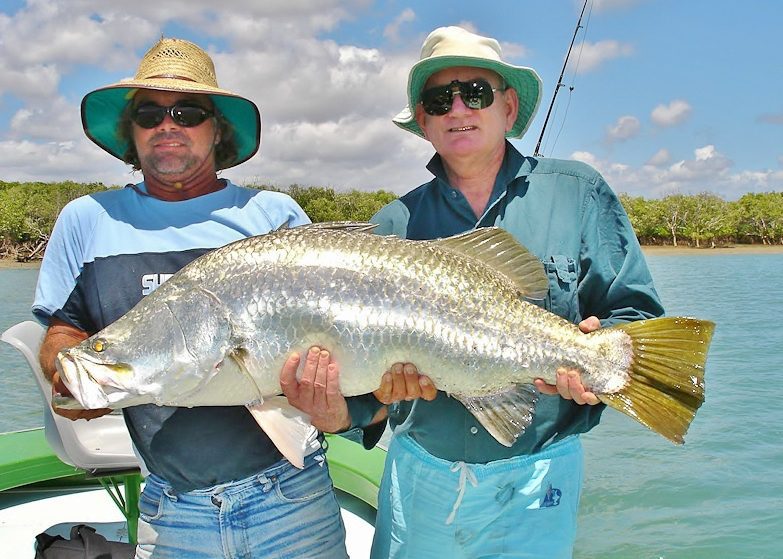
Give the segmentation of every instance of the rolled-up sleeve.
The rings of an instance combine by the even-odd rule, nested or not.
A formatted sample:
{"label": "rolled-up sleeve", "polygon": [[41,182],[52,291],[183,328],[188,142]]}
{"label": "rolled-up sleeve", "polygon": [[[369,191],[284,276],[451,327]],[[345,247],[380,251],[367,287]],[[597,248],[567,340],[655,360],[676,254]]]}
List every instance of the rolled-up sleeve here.
{"label": "rolled-up sleeve", "polygon": [[581,264],[582,276],[579,283],[580,314],[585,317],[593,315],[599,317],[603,326],[660,316],[665,313],[659,297],[654,287],[652,277],[630,221],[619,199],[603,180],[599,180],[586,198],[583,214]]}

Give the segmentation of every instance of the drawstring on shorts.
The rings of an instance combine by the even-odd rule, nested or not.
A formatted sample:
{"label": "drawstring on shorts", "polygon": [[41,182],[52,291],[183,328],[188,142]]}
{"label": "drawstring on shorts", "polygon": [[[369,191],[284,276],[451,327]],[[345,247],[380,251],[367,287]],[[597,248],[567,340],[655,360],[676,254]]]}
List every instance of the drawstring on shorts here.
{"label": "drawstring on shorts", "polygon": [[458,509],[463,499],[466,485],[466,481],[470,482],[473,487],[478,487],[478,481],[475,474],[464,461],[454,462],[450,467],[450,471],[455,472],[459,471],[459,480],[457,490],[458,495],[451,512],[446,520],[446,525],[450,525],[454,520]]}

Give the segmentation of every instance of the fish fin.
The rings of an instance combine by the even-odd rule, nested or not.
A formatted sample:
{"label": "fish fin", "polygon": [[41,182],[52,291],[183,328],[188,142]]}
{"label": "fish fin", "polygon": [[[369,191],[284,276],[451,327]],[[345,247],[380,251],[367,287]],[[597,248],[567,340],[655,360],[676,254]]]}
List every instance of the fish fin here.
{"label": "fish fin", "polygon": [[253,360],[248,350],[245,347],[239,346],[234,348],[227,353],[226,357],[235,363],[241,372],[252,384],[256,389],[258,398],[263,401],[263,396],[254,379],[253,370],[258,368],[256,363]]}
{"label": "fish fin", "polygon": [[691,318],[675,317],[664,317],[616,325],[612,327],[623,331],[631,337],[633,349],[633,361],[628,372],[630,379],[626,386],[617,392],[609,394],[596,394],[602,402],[626,414],[675,443],[682,444],[686,433],[698,409],[704,401],[704,376],[707,353],[715,326],[713,322]]}
{"label": "fish fin", "polygon": [[308,224],[299,226],[298,228],[330,230],[338,230],[354,232],[369,232],[373,230],[377,227],[377,224],[366,222],[340,221],[334,221],[330,222],[321,222]]}
{"label": "fish fin", "polygon": [[483,396],[465,396],[451,395],[456,399],[460,401],[481,424],[497,441],[505,446],[510,447],[532,422],[534,415],[534,411],[538,398],[538,392],[532,384],[519,384],[513,389],[505,392]]}
{"label": "fish fin", "polygon": [[234,361],[241,371],[245,374],[252,377],[252,369],[254,368],[249,351],[243,345],[238,345],[228,351],[226,357]]}
{"label": "fish fin", "polygon": [[549,288],[549,282],[541,260],[525,248],[508,231],[495,227],[474,229],[469,232],[433,241],[438,247],[476,259],[507,277],[523,297],[539,300],[545,298]]}
{"label": "fish fin", "polygon": [[283,455],[290,463],[301,470],[304,466],[304,457],[315,449],[315,445],[319,444],[317,439],[318,435],[317,429],[310,424],[310,416],[293,407],[284,396],[275,396],[262,401],[258,401],[245,405],[255,420]]}

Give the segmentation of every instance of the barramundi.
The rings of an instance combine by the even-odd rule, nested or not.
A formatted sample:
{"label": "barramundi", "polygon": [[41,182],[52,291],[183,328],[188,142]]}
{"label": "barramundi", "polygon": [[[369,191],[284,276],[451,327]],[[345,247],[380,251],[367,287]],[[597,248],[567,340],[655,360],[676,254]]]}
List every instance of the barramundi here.
{"label": "barramundi", "polygon": [[558,367],[577,367],[584,384],[602,400],[676,443],[680,443],[704,398],[705,360],[715,324],[694,318],[664,317],[616,325],[584,335],[576,326],[535,304],[547,294],[549,283],[541,262],[503,229],[491,227],[428,242],[371,234],[372,225],[343,223],[302,226],[240,240],[212,251],[191,262],[115,322],[77,346],[61,351],[56,361],[61,377],[81,408],[120,408],[148,403],[171,406],[228,405],[257,405],[281,393],[279,373],[288,354],[318,345],[329,349],[340,367],[340,390],[347,396],[369,393],[379,387],[381,376],[396,362],[412,362],[442,391],[459,400],[500,443],[510,447],[532,421],[539,394],[532,382],[538,377],[554,384]]}

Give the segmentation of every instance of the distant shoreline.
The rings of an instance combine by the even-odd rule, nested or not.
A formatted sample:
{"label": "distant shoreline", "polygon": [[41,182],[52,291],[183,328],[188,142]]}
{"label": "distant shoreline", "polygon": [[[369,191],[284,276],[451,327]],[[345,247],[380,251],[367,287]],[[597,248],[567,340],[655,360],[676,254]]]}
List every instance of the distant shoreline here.
{"label": "distant shoreline", "polygon": [[40,267],[40,260],[29,262],[18,262],[12,259],[4,259],[0,258],[0,269],[34,269]]}
{"label": "distant shoreline", "polygon": [[[783,245],[738,244],[728,247],[708,248],[680,247],[652,245],[643,245],[642,248],[644,253],[648,255],[709,255],[732,254],[783,254]],[[34,269],[40,267],[40,260],[29,262],[20,262],[10,259],[0,259],[0,269]]]}
{"label": "distant shoreline", "polygon": [[737,244],[726,247],[707,248],[683,247],[676,247],[669,245],[664,246],[654,245],[643,245],[642,247],[644,254],[657,255],[708,255],[731,254],[783,254],[783,245],[741,244]]}

